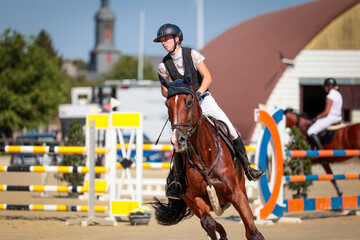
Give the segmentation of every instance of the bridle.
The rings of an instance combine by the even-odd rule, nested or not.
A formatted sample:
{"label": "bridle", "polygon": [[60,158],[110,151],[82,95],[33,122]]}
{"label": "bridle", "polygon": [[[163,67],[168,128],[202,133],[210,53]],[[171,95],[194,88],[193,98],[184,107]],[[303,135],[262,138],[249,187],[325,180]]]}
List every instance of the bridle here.
{"label": "bridle", "polygon": [[[190,122],[186,123],[171,124],[171,129],[174,130],[176,129],[177,130],[181,131],[187,138],[191,136],[198,128],[203,118],[202,111],[199,102],[194,100],[194,95],[191,91],[192,100],[191,117]],[[195,106],[194,102],[196,102],[199,110],[198,118],[196,123],[197,124],[193,126],[194,117],[195,113]],[[178,90],[188,90],[185,88],[177,87],[180,89]],[[187,128],[187,131],[183,130],[184,127]]]}
{"label": "bridle", "polygon": [[[205,166],[204,160],[203,162],[200,152],[199,145],[199,127],[202,122],[203,116],[201,107],[198,101],[195,100],[194,93],[188,89],[178,87],[182,94],[186,89],[186,93],[191,94],[192,98],[192,102],[191,117],[190,122],[186,123],[171,124],[171,130],[180,130],[186,137],[186,141],[189,149],[187,152],[188,156],[188,160],[191,166],[195,169],[202,175],[203,175],[206,180],[207,184],[211,186],[210,180],[209,178],[209,174],[212,170],[218,161],[220,157],[220,153],[222,149],[220,146],[220,140],[218,135],[217,137],[218,149],[215,160],[211,165],[209,169]],[[196,143],[195,148],[188,139],[197,131],[196,138]],[[195,106],[194,102],[198,103],[197,104],[198,110],[198,116],[196,124],[193,126],[195,111]],[[193,161],[190,156],[190,152],[194,152],[193,153],[199,161],[201,168],[197,165]],[[187,131],[183,130],[183,127],[187,128]]]}

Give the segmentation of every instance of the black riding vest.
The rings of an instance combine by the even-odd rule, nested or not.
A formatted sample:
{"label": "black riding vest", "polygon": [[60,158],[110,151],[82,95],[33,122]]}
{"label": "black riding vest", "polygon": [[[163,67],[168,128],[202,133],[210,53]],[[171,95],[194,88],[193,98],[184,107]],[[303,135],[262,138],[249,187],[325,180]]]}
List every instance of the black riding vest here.
{"label": "black riding vest", "polygon": [[[189,68],[192,74],[192,79],[191,84],[195,91],[197,91],[201,85],[203,79],[201,75],[195,68],[192,60],[191,53],[191,49],[189,48],[182,48],[182,52],[184,64],[184,69]],[[167,54],[163,59],[163,63],[164,63],[169,73],[172,80],[181,79],[185,79],[185,76],[180,74],[176,68],[172,58],[171,58],[170,54]]]}

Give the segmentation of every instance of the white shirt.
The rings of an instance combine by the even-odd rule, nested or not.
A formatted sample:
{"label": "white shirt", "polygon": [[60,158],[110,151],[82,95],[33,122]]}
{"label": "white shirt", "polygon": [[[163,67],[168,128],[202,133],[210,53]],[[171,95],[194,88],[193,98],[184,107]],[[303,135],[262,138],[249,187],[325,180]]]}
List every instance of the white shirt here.
{"label": "white shirt", "polygon": [[[184,75],[184,65],[182,52],[182,48],[180,48],[180,50],[174,55],[170,55],[172,58],[176,68],[181,75]],[[205,60],[205,57],[202,55],[196,50],[192,49],[191,51],[191,55],[194,66],[197,71],[197,65]],[[168,71],[164,63],[162,61],[159,65],[158,69],[158,73],[162,76],[167,79],[170,79],[170,76]]]}
{"label": "white shirt", "polygon": [[[226,123],[229,128],[231,136],[233,140],[237,138],[238,134],[234,127],[226,115],[221,109],[218,105],[215,100],[209,92],[209,95],[200,101],[200,105],[202,109],[203,115],[209,115]],[[184,75],[184,64],[182,54],[182,48],[174,55],[170,55],[172,58],[176,68],[181,75]],[[197,51],[192,49],[191,54],[192,59],[195,69],[197,70],[196,66],[200,63],[204,61],[205,57]],[[168,71],[166,68],[165,63],[161,62],[158,68],[158,73],[167,79],[171,79]]]}
{"label": "white shirt", "polygon": [[331,107],[329,114],[329,115],[340,116],[341,116],[342,112],[341,109],[342,111],[343,100],[341,95],[338,90],[332,89],[331,89],[328,94],[327,97],[333,101]]}

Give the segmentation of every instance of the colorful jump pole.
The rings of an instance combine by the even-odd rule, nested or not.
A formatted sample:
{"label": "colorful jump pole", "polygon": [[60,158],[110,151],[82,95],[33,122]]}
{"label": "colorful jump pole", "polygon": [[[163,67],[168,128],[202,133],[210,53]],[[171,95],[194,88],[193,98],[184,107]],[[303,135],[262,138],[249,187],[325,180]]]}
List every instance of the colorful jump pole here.
{"label": "colorful jump pole", "polygon": [[343,150],[295,150],[285,151],[286,156],[293,157],[332,157],[351,156],[360,156],[360,149],[345,149]]}
{"label": "colorful jump pole", "polygon": [[[276,111],[271,117],[266,111],[259,109],[255,109],[255,121],[264,124],[264,128],[260,135],[261,137],[256,148],[256,162],[265,172],[265,176],[259,180],[258,188],[261,205],[255,210],[255,214],[259,220],[264,220],[269,217],[270,214],[274,214],[277,217],[283,217],[283,202],[282,204],[283,188],[282,180],[283,176],[283,149],[277,124],[283,119],[283,112],[281,109]],[[267,155],[269,142],[271,143],[273,155],[273,167],[270,184],[269,181],[269,174],[267,170]]]}
{"label": "colorful jump pole", "polygon": [[[58,211],[63,212],[67,211],[76,212],[88,212],[89,209],[88,206],[80,205],[53,205],[33,204],[24,205],[22,204],[0,204],[0,210],[7,210],[38,211]],[[108,206],[94,206],[95,212],[105,212],[108,210]]]}
{"label": "colorful jump pole", "polygon": [[[255,121],[260,122],[265,125],[260,134],[256,150],[255,160],[258,165],[265,170],[265,176],[259,180],[258,189],[261,206],[254,210],[257,218],[261,220],[270,219],[274,217],[278,218],[283,217],[283,212],[315,211],[313,210],[333,210],[347,208],[355,208],[360,207],[360,196],[323,197],[307,199],[295,199],[283,200],[283,184],[286,182],[297,182],[322,180],[355,179],[360,179],[360,174],[356,173],[342,174],[303,175],[283,176],[283,156],[300,157],[310,156],[321,157],[354,156],[359,156],[360,150],[356,149],[307,151],[301,150],[283,151],[281,139],[280,134],[284,132],[283,109],[278,110],[271,115],[264,111],[255,109]],[[269,153],[268,149],[269,141],[272,148],[272,167],[270,176],[267,170],[268,164],[267,164]],[[270,183],[268,180],[270,177]]]}
{"label": "colorful jump pole", "polygon": [[[106,225],[117,226],[116,220],[112,218],[108,219],[100,218],[95,216],[95,208],[94,204],[95,198],[95,130],[95,120],[90,120],[90,127],[89,136],[92,141],[90,141],[87,155],[90,161],[89,168],[89,187],[88,212],[88,216],[85,218],[69,219],[66,223],[66,225],[72,225],[80,223],[82,227],[83,226],[87,226],[93,223],[98,223],[102,225]],[[113,168],[117,168],[114,165]]]}

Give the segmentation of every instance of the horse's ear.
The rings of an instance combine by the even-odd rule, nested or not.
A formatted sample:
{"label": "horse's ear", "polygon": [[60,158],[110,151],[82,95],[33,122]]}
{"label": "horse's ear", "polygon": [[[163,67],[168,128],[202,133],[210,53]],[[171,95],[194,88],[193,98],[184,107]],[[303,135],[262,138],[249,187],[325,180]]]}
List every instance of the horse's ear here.
{"label": "horse's ear", "polygon": [[185,79],[189,84],[190,86],[191,84],[192,78],[192,74],[190,69],[188,68],[186,68],[185,71]]}
{"label": "horse's ear", "polygon": [[170,84],[170,81],[166,79],[161,75],[158,73],[158,76],[160,81],[162,85],[168,89]]}

